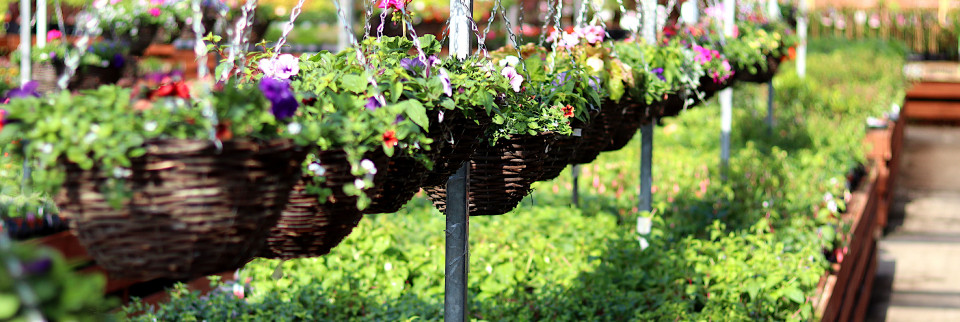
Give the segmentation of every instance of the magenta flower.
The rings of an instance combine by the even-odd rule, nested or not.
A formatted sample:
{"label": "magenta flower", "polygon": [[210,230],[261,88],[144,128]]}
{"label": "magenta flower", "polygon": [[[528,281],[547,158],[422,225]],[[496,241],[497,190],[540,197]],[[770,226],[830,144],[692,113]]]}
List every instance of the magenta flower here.
{"label": "magenta flower", "polygon": [[575,28],[574,34],[577,34],[585,40],[590,44],[596,44],[602,42],[604,38],[605,32],[602,26],[589,26],[582,28]]}
{"label": "magenta flower", "polygon": [[158,8],[152,8],[148,11],[151,16],[155,17],[159,17],[161,14],[161,10]]}
{"label": "magenta flower", "polygon": [[263,77],[259,84],[259,88],[263,94],[271,103],[271,111],[277,119],[285,119],[293,116],[298,108],[299,104],[296,99],[290,87],[289,80],[283,80],[270,77]]}
{"label": "magenta flower", "polygon": [[379,3],[378,7],[382,9],[393,9],[401,11],[404,11],[405,5],[406,4],[405,0],[383,0]]}
{"label": "magenta flower", "polygon": [[53,29],[47,32],[46,38],[48,42],[62,38],[62,34],[59,30]]}

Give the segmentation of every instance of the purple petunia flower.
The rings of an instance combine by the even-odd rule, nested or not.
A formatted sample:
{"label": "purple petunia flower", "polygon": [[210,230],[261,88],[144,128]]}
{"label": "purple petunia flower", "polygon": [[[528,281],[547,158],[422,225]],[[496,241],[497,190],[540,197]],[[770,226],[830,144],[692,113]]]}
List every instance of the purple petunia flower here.
{"label": "purple petunia flower", "polygon": [[445,94],[452,97],[452,86],[450,78],[445,69],[440,69],[438,75],[440,79],[443,86],[443,90]]}
{"label": "purple petunia flower", "polygon": [[599,91],[599,86],[600,78],[595,76],[592,76],[588,78],[588,85],[594,89],[595,91]]}
{"label": "purple petunia flower", "polygon": [[417,59],[407,58],[403,58],[400,62],[401,67],[409,71],[414,72],[419,72],[423,70],[427,66],[421,60]]}
{"label": "purple petunia flower", "polygon": [[395,125],[400,123],[401,122],[402,122],[406,119],[403,116],[398,114],[393,124]]}
{"label": "purple petunia flower", "polygon": [[271,103],[271,111],[277,119],[285,119],[293,116],[298,108],[299,104],[290,88],[289,81],[268,77],[263,77],[259,84],[259,88],[264,95]]}
{"label": "purple petunia flower", "polygon": [[652,70],[651,71],[662,81],[666,81],[664,74],[663,76],[664,69],[662,68],[656,68]]}
{"label": "purple petunia flower", "polygon": [[557,87],[561,86],[568,81],[568,73],[566,72],[562,72],[558,74],[557,74],[554,81],[552,83],[553,86],[557,86]]}
{"label": "purple petunia flower", "polygon": [[24,98],[30,96],[39,97],[41,96],[37,89],[39,84],[35,81],[30,81],[21,86],[22,87],[12,89],[7,92],[6,98],[10,99],[15,98]]}
{"label": "purple petunia flower", "polygon": [[23,264],[23,269],[27,274],[32,275],[39,275],[44,274],[50,270],[53,264],[51,258],[42,258],[31,262]]}
{"label": "purple petunia flower", "polygon": [[374,111],[383,106],[379,100],[376,97],[372,96],[368,98],[368,103],[364,106],[370,111]]}

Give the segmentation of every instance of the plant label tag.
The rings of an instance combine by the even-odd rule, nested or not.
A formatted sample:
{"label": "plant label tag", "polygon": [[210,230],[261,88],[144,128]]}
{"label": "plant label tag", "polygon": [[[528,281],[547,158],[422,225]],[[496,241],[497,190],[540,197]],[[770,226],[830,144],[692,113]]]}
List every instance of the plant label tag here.
{"label": "plant label tag", "polygon": [[641,250],[645,250],[649,245],[648,241],[644,238],[642,237],[638,237],[639,247],[640,245]]}
{"label": "plant label tag", "polygon": [[638,234],[645,235],[649,234],[651,231],[652,221],[650,217],[638,217],[637,220],[637,230]]}
{"label": "plant label tag", "polygon": [[578,137],[582,136],[582,129],[578,128],[574,129],[573,130],[573,135],[574,137]]}

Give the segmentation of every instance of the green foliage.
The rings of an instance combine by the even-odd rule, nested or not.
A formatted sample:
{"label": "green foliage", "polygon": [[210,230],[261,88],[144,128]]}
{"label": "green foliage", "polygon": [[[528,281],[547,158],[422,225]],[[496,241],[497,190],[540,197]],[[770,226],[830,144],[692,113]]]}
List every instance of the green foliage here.
{"label": "green foliage", "polygon": [[[902,98],[901,55],[874,55],[869,46],[853,45],[827,53],[810,53],[808,80],[800,81],[788,66],[776,80],[779,125],[769,133],[761,123],[766,97],[758,86],[737,88],[732,157],[728,181],[719,179],[719,108],[714,102],[682,114],[656,130],[654,213],[636,212],[638,177],[635,143],[622,151],[602,155],[597,163],[583,166],[580,209],[569,207],[570,175],[534,185],[539,189],[516,210],[504,216],[471,218],[469,297],[471,318],[481,320],[815,320],[811,298],[829,262],[822,254],[835,248],[845,231],[838,213],[827,205],[825,194],[844,195],[843,178],[850,165],[862,159],[863,119],[878,114]],[[422,198],[413,200],[400,214],[367,216],[354,233],[328,256],[290,261],[255,260],[240,273],[250,280],[251,290],[243,300],[224,294],[204,298],[177,289],[176,300],[136,319],[151,320],[215,319],[330,320],[436,320],[442,318],[444,218]],[[889,92],[874,100],[834,99],[874,85]],[[651,218],[650,234],[638,235],[635,226],[639,217]],[[833,54],[847,62],[872,59],[862,64],[837,63]],[[281,265],[282,279],[271,278]]]}
{"label": "green foliage", "polygon": [[[102,294],[107,280],[101,275],[81,275],[74,273],[73,268],[54,250],[22,244],[13,244],[12,248],[0,247],[0,319],[7,321],[31,321],[27,303],[35,301],[35,306],[44,319],[55,321],[107,321],[116,320],[116,316],[108,312],[118,305],[114,299],[105,299]],[[16,279],[10,265],[17,265],[23,275]],[[27,291],[34,300],[23,296]]]}

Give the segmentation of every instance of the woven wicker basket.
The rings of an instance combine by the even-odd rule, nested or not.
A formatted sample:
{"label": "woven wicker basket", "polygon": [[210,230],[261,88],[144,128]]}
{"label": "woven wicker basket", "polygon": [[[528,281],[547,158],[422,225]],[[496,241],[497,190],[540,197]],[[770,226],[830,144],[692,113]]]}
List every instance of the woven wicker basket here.
{"label": "woven wicker basket", "polygon": [[[322,203],[318,200],[318,195],[307,192],[307,185],[316,178],[309,176],[303,176],[290,193],[289,201],[283,211],[277,225],[272,228],[263,248],[258,256],[268,258],[290,259],[325,255],[342,241],[357,226],[363,215],[357,207],[357,197],[346,195],[343,191],[342,187],[353,183],[357,177],[353,175],[347,154],[342,150],[316,151],[317,160],[323,165],[325,172],[320,187],[331,189],[333,193]],[[386,156],[380,152],[371,154],[370,158],[380,168],[386,161]]]}
{"label": "woven wicker basket", "polygon": [[642,122],[642,115],[646,113],[646,104],[642,104],[629,99],[625,99],[619,104],[621,105],[620,114],[614,117],[621,120],[620,124],[610,136],[611,143],[601,151],[616,151],[621,149],[626,146],[635,135],[637,131],[640,127]]}
{"label": "woven wicker basket", "polygon": [[577,146],[570,160],[570,164],[585,164],[594,161],[605,148],[612,143],[612,136],[621,122],[619,117],[620,111],[620,106],[611,102],[604,102],[596,116],[591,117],[589,123],[585,124],[578,122],[574,122],[574,128],[582,127],[581,136],[582,134],[581,144]]}
{"label": "woven wicker basket", "polygon": [[490,117],[485,115],[474,119],[470,119],[458,112],[447,112],[449,118],[439,130],[432,147],[436,153],[433,156],[433,168],[424,179],[421,186],[427,187],[445,184],[448,178],[465,162],[478,146],[479,139],[483,135],[490,122]]}
{"label": "woven wicker basket", "polygon": [[378,174],[374,179],[374,187],[367,193],[372,200],[370,205],[363,212],[364,214],[393,213],[398,211],[410,200],[414,197],[419,190],[427,169],[422,163],[411,157],[405,156],[396,156],[389,159],[386,166],[386,172],[382,175]]}
{"label": "woven wicker basket", "polygon": [[[552,132],[538,135],[520,135],[502,139],[492,146],[479,147],[470,158],[471,166],[468,191],[469,203],[469,213],[472,216],[501,215],[515,208],[530,191],[530,185],[542,176],[543,166],[547,143],[553,136]],[[426,189],[429,198],[437,209],[444,213],[446,206],[446,193],[445,186],[436,186]]]}
{"label": "woven wicker basket", "polygon": [[39,63],[33,62],[31,70],[31,74],[32,80],[36,81],[38,86],[37,91],[42,94],[47,94],[56,91],[58,87],[57,82],[62,68],[58,69],[54,64],[49,62],[43,63]]}
{"label": "woven wicker basket", "polygon": [[288,140],[277,140],[262,144],[241,140],[225,141],[220,152],[210,141],[167,139],[145,143],[146,155],[132,160],[131,175],[122,185],[133,194],[117,208],[112,207],[103,194],[113,169],[84,170],[72,164],[66,166],[66,181],[56,200],[63,216],[68,218],[79,240],[93,258],[114,277],[124,277],[140,279],[160,278],[185,279],[235,269],[243,265],[257,254],[284,207],[291,189],[298,179],[304,154]]}
{"label": "woven wicker basket", "polygon": [[780,57],[769,55],[766,56],[767,64],[767,69],[763,70],[758,64],[756,67],[758,73],[751,73],[746,70],[737,70],[734,77],[739,81],[754,83],[765,83],[770,81],[776,73],[780,63]]}
{"label": "woven wicker basket", "polygon": [[576,149],[582,142],[582,137],[578,136],[574,136],[556,135],[552,140],[548,140],[548,148],[546,149],[543,167],[543,173],[537,181],[546,181],[554,179],[558,177],[570,162],[571,157]]}

